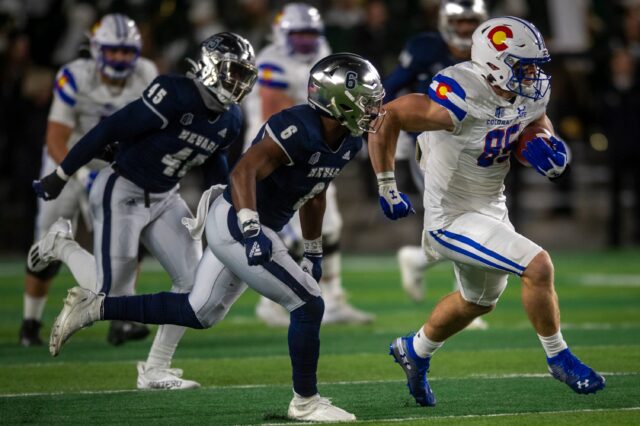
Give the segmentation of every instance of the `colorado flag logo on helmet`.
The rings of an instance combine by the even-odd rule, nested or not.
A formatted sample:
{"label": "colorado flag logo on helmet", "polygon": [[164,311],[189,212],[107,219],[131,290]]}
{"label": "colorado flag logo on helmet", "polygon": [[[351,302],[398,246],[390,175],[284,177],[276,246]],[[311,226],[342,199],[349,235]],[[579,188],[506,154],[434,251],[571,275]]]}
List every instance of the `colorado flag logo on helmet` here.
{"label": "colorado flag logo on helmet", "polygon": [[490,30],[487,36],[494,48],[498,51],[505,51],[508,47],[506,40],[513,38],[513,32],[509,27],[504,25],[500,25],[495,27]]}

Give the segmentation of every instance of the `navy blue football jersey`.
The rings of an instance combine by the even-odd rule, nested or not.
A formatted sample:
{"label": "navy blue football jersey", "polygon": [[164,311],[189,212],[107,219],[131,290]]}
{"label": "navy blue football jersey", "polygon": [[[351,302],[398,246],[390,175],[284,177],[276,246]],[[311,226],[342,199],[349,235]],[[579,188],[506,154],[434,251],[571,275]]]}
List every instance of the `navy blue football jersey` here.
{"label": "navy blue football jersey", "polygon": [[426,32],[416,35],[408,40],[399,57],[400,65],[382,82],[386,92],[385,103],[393,100],[402,89],[408,89],[412,92],[427,93],[432,78],[442,69],[460,62],[451,56],[447,45],[438,32]]}
{"label": "navy blue football jersey", "polygon": [[[355,137],[347,134],[339,147],[334,151],[325,143],[320,115],[308,105],[297,105],[272,116],[263,126],[253,142],[254,144],[261,141],[265,132],[283,149],[289,160],[288,164],[278,167],[266,178],[256,183],[256,194],[257,210],[261,223],[278,232],[304,203],[324,190],[361,148],[363,143],[361,136]],[[226,189],[225,198],[231,202],[230,189]]]}
{"label": "navy blue football jersey", "polygon": [[[75,145],[61,165],[66,174],[71,174],[97,154],[108,143],[119,141],[119,148],[115,158],[115,168],[122,175],[149,192],[164,192],[174,187],[189,169],[202,163],[213,155],[224,155],[224,151],[237,137],[241,130],[242,118],[240,108],[234,104],[226,110],[222,108],[212,109],[206,105],[195,80],[182,76],[165,76],[158,76],[145,90],[143,96],[101,122]],[[226,166],[226,161],[214,163]]]}

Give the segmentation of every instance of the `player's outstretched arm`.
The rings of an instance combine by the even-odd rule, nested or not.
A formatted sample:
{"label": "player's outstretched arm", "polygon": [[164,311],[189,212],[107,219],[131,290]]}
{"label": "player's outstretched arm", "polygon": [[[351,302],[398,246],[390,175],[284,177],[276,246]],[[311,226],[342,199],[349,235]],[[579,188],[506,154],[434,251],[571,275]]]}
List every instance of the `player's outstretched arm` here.
{"label": "player's outstretched arm", "polygon": [[420,94],[410,94],[401,97],[385,105],[386,114],[377,132],[369,135],[368,140],[368,145],[372,166],[378,179],[379,199],[383,211],[387,217],[393,220],[406,216],[413,211],[408,197],[397,190],[394,172],[395,166],[395,155],[396,145],[400,130],[412,132],[419,132],[433,130],[453,130],[454,125],[448,111],[425,96]]}
{"label": "player's outstretched arm", "polygon": [[289,159],[283,150],[269,137],[265,136],[261,141],[251,147],[240,159],[230,175],[231,192],[233,203],[237,213],[243,235],[246,253],[249,265],[258,265],[268,262],[271,257],[271,242],[262,230],[256,204],[256,181],[261,180],[270,175],[277,167],[288,163]]}
{"label": "player's outstretched arm", "polygon": [[68,153],[58,168],[53,172],[40,180],[33,182],[33,188],[38,196],[46,200],[55,199],[61,192],[69,178],[81,167],[100,155],[109,143],[116,141],[123,143],[127,141],[135,141],[137,136],[162,127],[166,125],[140,99],[129,104],[112,115],[103,120],[78,141]]}

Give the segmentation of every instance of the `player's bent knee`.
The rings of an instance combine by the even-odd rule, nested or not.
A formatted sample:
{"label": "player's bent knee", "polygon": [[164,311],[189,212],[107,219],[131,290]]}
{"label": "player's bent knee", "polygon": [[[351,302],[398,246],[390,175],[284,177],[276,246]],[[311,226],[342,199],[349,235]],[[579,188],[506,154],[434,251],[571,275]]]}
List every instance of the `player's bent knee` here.
{"label": "player's bent knee", "polygon": [[39,279],[40,280],[45,281],[54,278],[58,273],[63,263],[59,261],[53,261],[44,269],[38,272],[31,271],[28,267],[26,269],[27,273]]}
{"label": "player's bent knee", "polygon": [[314,322],[321,323],[324,312],[325,306],[322,297],[317,296],[319,297],[315,297],[300,307],[291,312],[292,317],[294,317],[299,322]]}
{"label": "player's bent knee", "polygon": [[533,260],[527,266],[522,276],[524,278],[528,280],[535,285],[547,285],[553,282],[554,268],[550,256],[547,251],[543,250],[535,256]]}

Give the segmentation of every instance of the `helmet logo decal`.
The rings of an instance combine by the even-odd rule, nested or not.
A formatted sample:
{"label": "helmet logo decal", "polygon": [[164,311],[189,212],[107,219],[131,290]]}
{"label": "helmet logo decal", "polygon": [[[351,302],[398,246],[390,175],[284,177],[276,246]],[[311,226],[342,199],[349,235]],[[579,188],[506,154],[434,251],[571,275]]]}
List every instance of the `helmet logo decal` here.
{"label": "helmet logo decal", "polygon": [[348,71],[345,76],[345,87],[350,90],[354,89],[355,88],[357,84],[358,74],[354,71]]}
{"label": "helmet logo decal", "polygon": [[498,51],[505,51],[508,47],[506,40],[513,38],[513,32],[509,27],[504,25],[493,27],[488,34],[488,38],[494,48]]}
{"label": "helmet logo decal", "polygon": [[206,42],[206,48],[209,50],[215,50],[220,44],[222,40],[222,38],[220,37],[213,37]]}

